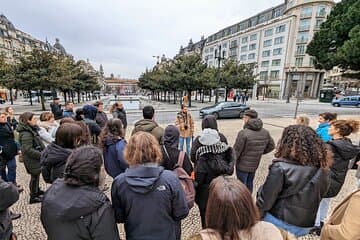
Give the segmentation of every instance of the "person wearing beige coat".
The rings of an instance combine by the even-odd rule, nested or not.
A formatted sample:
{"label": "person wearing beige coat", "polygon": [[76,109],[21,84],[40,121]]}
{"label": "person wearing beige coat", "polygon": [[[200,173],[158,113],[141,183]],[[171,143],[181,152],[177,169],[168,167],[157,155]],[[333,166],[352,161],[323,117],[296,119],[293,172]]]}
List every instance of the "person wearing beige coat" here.
{"label": "person wearing beige coat", "polygon": [[344,199],[335,209],[332,214],[329,220],[322,229],[321,234],[321,240],[360,240],[360,190],[357,190]]}
{"label": "person wearing beige coat", "polygon": [[189,157],[190,155],[191,146],[190,146],[194,132],[194,121],[191,115],[188,111],[187,106],[183,105],[182,104],[181,109],[181,110],[177,115],[176,119],[175,124],[179,129],[180,133],[179,144],[179,148],[182,152],[183,148],[184,142],[186,142],[186,153],[187,153]]}

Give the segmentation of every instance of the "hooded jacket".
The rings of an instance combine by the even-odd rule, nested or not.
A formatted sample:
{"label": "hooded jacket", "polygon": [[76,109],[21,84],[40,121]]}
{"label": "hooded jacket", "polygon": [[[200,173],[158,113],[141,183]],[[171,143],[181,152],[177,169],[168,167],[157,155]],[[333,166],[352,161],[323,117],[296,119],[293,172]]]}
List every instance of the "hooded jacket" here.
{"label": "hooded jacket", "polygon": [[[165,128],[164,139],[164,145],[162,145],[162,151],[163,159],[160,165],[164,167],[166,171],[167,170],[174,170],[178,162],[180,151],[179,149],[178,151],[179,139],[180,134],[177,127],[173,125],[170,125]],[[187,154],[185,153],[182,167],[186,172],[190,177],[193,170],[193,169],[192,165]]]}
{"label": "hooded jacket", "polygon": [[76,187],[68,185],[61,179],[57,179],[46,192],[41,207],[41,222],[50,240],[66,240],[86,239],[101,240],[105,239],[114,240],[118,240],[119,236],[118,229],[115,222],[114,213],[109,200],[103,192],[96,187],[90,186],[84,186]]}
{"label": "hooded jacket", "polygon": [[55,120],[58,120],[62,118],[63,116],[63,110],[61,109],[61,105],[59,104],[51,103],[50,105],[51,111],[54,115]]}
{"label": "hooded jacket", "polygon": [[28,173],[35,175],[40,174],[41,170],[40,161],[41,152],[45,147],[37,131],[38,127],[31,127],[20,122],[16,130],[19,132],[19,143],[20,141],[22,155],[25,167]]}
{"label": "hooded jacket", "polygon": [[18,149],[17,145],[15,141],[14,133],[10,124],[8,123],[0,123],[0,146],[2,147],[2,151],[0,154],[0,158],[5,162],[11,160],[17,155]]}
{"label": "hooded jacket", "polygon": [[96,123],[98,124],[100,128],[104,128],[106,124],[108,121],[108,120],[107,116],[105,112],[102,112],[98,111],[95,118]]}
{"label": "hooded jacket", "polygon": [[234,146],[235,155],[236,163],[236,169],[245,172],[255,172],[259,165],[262,155],[271,152],[275,148],[275,144],[273,139],[270,135],[268,131],[263,128],[263,124],[260,119],[256,118],[257,119],[251,119],[244,125],[244,129],[239,132],[236,139]]}
{"label": "hooded jacket", "polygon": [[64,148],[54,143],[51,143],[51,144],[47,146],[41,154],[40,163],[41,161],[42,171],[42,175],[46,183],[52,183],[58,178],[62,178],[64,173],[65,166],[67,159],[73,151],[70,149]]}
{"label": "hooded jacket", "polygon": [[184,193],[177,177],[172,171],[165,170],[161,167],[151,164],[132,166],[114,180],[112,187],[112,200],[115,211],[116,219],[117,223],[125,223],[125,228],[127,239],[146,240],[157,240],[161,239],[172,240],[176,239],[175,229],[176,223],[187,216],[189,212]]}
{"label": "hooded jacket", "polygon": [[100,135],[101,129],[97,123],[95,121],[96,116],[98,111],[96,107],[91,105],[86,105],[83,107],[84,115],[84,121],[88,126],[90,130],[91,134],[93,138],[93,143],[96,142],[96,136]]}
{"label": "hooded jacket", "polygon": [[119,139],[115,140],[108,137],[105,141],[105,146],[103,152],[104,160],[104,164],[106,172],[113,178],[117,177],[119,175],[124,172],[128,167],[128,165],[124,158],[123,154],[125,147],[127,143],[124,139]]}
{"label": "hooded jacket", "polygon": [[3,181],[0,177],[0,232],[0,239],[10,239],[12,232],[13,227],[9,209],[10,205],[11,206],[16,202],[17,202],[19,198],[19,194],[18,189],[14,184]]}
{"label": "hooded jacket", "polygon": [[330,168],[330,185],[327,193],[325,197],[329,198],[334,197],[340,192],[341,188],[345,181],[346,175],[348,169],[349,161],[357,155],[360,151],[360,147],[352,144],[350,139],[346,138],[342,138],[344,139],[339,139],[328,142],[328,146],[329,145],[334,155],[333,159],[333,163]]}
{"label": "hooded jacket", "polygon": [[[206,128],[214,129],[214,130],[218,131],[219,137],[220,135],[220,141],[224,143],[228,144],[226,137],[221,133],[218,130],[218,127],[217,122],[214,116],[212,115],[206,115],[202,121],[202,130],[204,130]],[[190,156],[191,161],[195,164],[193,165],[196,166],[198,161],[198,159],[196,159],[196,153],[199,147],[204,146],[200,143],[199,138],[201,136],[197,136],[192,144],[192,146]]]}
{"label": "hooded jacket", "polygon": [[329,135],[328,130],[330,127],[330,123],[328,122],[324,122],[326,123],[321,123],[319,124],[317,130],[316,128],[316,132],[321,139],[325,142],[327,142],[331,140],[333,138]]}
{"label": "hooded jacket", "polygon": [[136,122],[133,130],[131,135],[133,135],[137,132],[142,131],[147,132],[151,134],[158,140],[159,144],[162,144],[163,142],[164,129],[158,126],[158,124],[154,121],[150,119],[143,119]]}

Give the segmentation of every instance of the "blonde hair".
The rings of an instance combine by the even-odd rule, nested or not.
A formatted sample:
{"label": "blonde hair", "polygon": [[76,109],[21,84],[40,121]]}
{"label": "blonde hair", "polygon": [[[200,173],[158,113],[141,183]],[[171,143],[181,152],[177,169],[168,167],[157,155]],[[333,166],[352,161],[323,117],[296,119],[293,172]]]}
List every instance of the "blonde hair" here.
{"label": "blonde hair", "polygon": [[296,119],[296,123],[300,125],[302,125],[309,126],[310,120],[306,115],[299,115]]}
{"label": "blonde hair", "polygon": [[124,157],[127,162],[131,165],[141,164],[148,163],[160,163],[162,159],[162,152],[160,148],[159,144],[156,138],[152,134],[145,132],[141,131],[136,133],[130,138],[129,142],[126,146],[124,153]]}

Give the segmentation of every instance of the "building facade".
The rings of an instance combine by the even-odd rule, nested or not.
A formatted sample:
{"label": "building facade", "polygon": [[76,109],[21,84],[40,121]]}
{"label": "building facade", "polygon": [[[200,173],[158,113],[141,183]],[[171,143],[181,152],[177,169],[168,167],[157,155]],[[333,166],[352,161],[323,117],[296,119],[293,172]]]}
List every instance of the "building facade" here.
{"label": "building facade", "polygon": [[245,20],[230,26],[211,35],[207,38],[203,48],[202,55],[203,61],[214,67],[218,65],[216,56],[220,53],[222,57],[235,59],[242,63],[256,63],[257,66],[254,71],[257,75],[255,84],[253,90],[253,96],[263,96],[284,99],[292,96],[309,97],[317,97],[324,78],[325,71],[319,70],[314,68],[314,59],[306,54],[306,48],[315,33],[330,12],[335,3],[331,0],[287,0],[282,4],[268,9]]}
{"label": "building facade", "polygon": [[116,78],[112,76],[113,77],[105,78],[104,82],[105,84],[105,91],[107,94],[122,95],[129,95],[136,94],[139,90],[138,84],[138,80],[132,79],[128,79]]}

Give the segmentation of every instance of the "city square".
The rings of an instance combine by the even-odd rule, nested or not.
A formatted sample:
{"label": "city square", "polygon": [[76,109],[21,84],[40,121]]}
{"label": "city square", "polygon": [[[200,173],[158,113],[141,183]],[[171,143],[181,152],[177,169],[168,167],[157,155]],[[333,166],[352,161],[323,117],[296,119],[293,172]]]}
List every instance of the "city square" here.
{"label": "city square", "polygon": [[239,2],[235,0],[215,1],[120,1],[112,0],[87,2],[65,0],[61,2],[5,0],[0,15],[0,175],[0,240],[89,239],[239,240],[316,239],[327,240],[360,239],[359,227],[360,147],[360,2],[356,0],[264,0]]}

